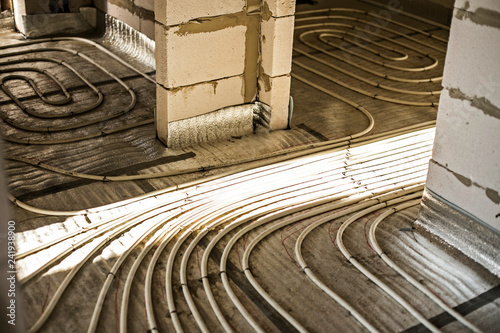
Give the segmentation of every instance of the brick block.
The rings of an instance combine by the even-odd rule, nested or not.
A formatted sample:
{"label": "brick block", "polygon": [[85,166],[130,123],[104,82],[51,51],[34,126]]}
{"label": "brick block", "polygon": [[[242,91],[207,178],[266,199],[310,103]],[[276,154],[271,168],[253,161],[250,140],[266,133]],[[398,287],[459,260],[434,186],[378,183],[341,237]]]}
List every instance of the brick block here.
{"label": "brick block", "polygon": [[108,2],[107,5],[107,14],[110,15],[127,24],[137,31],[140,31],[140,20],[139,16],[134,14],[126,9]]}
{"label": "brick block", "polygon": [[212,17],[242,12],[246,4],[246,0],[221,0],[217,1],[207,0],[162,0],[160,1],[155,1],[155,10],[156,20],[163,24],[170,26],[174,26],[198,18]]}
{"label": "brick block", "polygon": [[262,21],[261,30],[262,34],[261,39],[262,65],[264,73],[272,77],[289,74],[291,70],[291,63],[293,40],[294,19],[293,15],[288,17],[272,18],[266,21]]}
{"label": "brick block", "polygon": [[166,0],[157,0],[159,1],[154,1],[154,9],[155,21],[156,21],[164,25],[167,25],[166,20]]}
{"label": "brick block", "polygon": [[108,4],[110,3],[121,8],[127,9],[129,12],[133,12],[134,10],[134,0],[105,0],[106,4]]}
{"label": "brick block", "polygon": [[[191,86],[172,89],[165,89],[161,90],[161,96],[157,96],[157,118],[159,125],[164,126],[165,119],[170,122],[188,118],[208,113],[219,109],[225,107],[244,103],[244,98],[242,93],[243,85],[243,76],[235,76],[237,77],[226,78],[206,83],[203,83]],[[168,113],[168,117],[164,117],[164,113]]]}
{"label": "brick block", "polygon": [[153,21],[141,18],[140,21],[140,32],[144,34],[149,38],[154,40],[155,38],[155,24]]}
{"label": "brick block", "polygon": [[433,157],[438,163],[480,184],[486,184],[490,187],[500,189],[500,145],[500,119],[488,115],[471,105],[469,101],[449,97],[448,90],[444,89],[441,96],[438,115]]}
{"label": "brick block", "polygon": [[[166,41],[166,34],[165,27],[155,21],[155,50],[156,72],[156,81],[163,84],[167,81],[167,54],[166,50],[167,46]],[[160,2],[159,0],[155,2]]]}
{"label": "brick block", "polygon": [[477,24],[468,19],[457,19],[455,16],[453,19],[444,70],[443,86],[447,88],[459,88],[459,90],[470,97],[484,97],[498,108],[500,108],[500,67],[498,64],[498,50],[500,50],[500,29],[490,26]]}
{"label": "brick block", "polygon": [[[134,0],[134,4],[135,6],[143,8],[150,11],[154,11],[155,7],[154,0]],[[158,0],[161,1],[166,2],[166,0]]]}
{"label": "brick block", "polygon": [[290,91],[291,78],[290,75],[286,75],[277,77],[269,77],[263,74],[259,79],[259,101],[260,101],[272,107],[270,127],[271,130],[286,129],[288,124],[288,110]]}
{"label": "brick block", "polygon": [[243,74],[245,65],[246,35],[247,26],[242,25],[232,26],[222,29],[208,32],[188,33],[182,33],[179,26],[167,29],[157,24],[156,38],[157,62],[157,81],[168,88],[192,85],[193,84]]}
{"label": "brick block", "polygon": [[264,0],[263,5],[265,9],[267,8],[270,12],[271,16],[276,17],[289,16],[294,15],[295,11],[295,0]]}

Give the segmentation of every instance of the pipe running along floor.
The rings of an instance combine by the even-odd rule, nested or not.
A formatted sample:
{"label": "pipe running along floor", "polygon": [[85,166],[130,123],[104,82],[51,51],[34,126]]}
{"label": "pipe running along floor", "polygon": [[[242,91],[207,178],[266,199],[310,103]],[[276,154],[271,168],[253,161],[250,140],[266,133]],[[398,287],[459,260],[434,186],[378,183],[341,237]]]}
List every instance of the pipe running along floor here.
{"label": "pipe running along floor", "polygon": [[129,58],[132,69],[98,46],[85,40],[63,39],[27,42],[5,37],[0,52],[0,99],[4,147],[17,230],[17,268],[25,305],[26,324],[30,332],[247,331],[443,331],[447,332],[494,331],[499,325],[499,278],[414,224],[430,158],[448,30],[396,12],[389,18],[377,14],[382,8],[356,2],[356,10],[341,7],[296,15],[292,89],[295,105],[292,128],[181,149],[167,149],[155,139],[153,116],[155,87],[154,70]]}

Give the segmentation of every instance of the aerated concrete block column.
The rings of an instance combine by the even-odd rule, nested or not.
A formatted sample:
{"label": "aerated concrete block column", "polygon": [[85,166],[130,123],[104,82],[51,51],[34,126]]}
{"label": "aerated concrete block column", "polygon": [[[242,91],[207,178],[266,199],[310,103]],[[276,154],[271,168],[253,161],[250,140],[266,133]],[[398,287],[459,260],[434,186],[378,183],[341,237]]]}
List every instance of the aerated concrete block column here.
{"label": "aerated concrete block column", "polygon": [[431,160],[426,188],[435,198],[468,215],[474,220],[500,233],[500,63],[498,57],[500,53],[500,2],[483,0],[456,0],[444,70],[443,84],[444,88],[441,96],[438,114],[436,134],[433,155]]}
{"label": "aerated concrete block column", "polygon": [[[157,0],[155,4],[155,22],[157,85],[157,99],[156,122],[158,138],[168,146],[172,146],[174,137],[197,136],[193,132],[205,130],[195,127],[197,117],[206,120],[206,115],[227,107],[255,102],[259,100],[273,107],[271,125],[272,129],[286,128],[288,113],[293,16],[294,2],[290,0],[287,15],[282,14],[283,1],[265,2],[258,0],[228,0],[224,1],[196,0]],[[230,131],[232,128],[213,126],[209,131]],[[218,118],[238,117],[237,111]],[[252,117],[248,117],[248,128],[253,129]],[[274,15],[270,10],[271,6],[276,11]],[[168,131],[175,127],[175,134]],[[198,125],[203,126],[201,120]]]}
{"label": "aerated concrete block column", "polygon": [[259,100],[271,106],[272,110],[271,121],[270,125],[272,130],[287,128],[288,122],[288,109],[289,101],[291,76],[290,78],[293,40],[295,0],[264,0],[262,4],[261,45],[261,51],[262,59],[259,80]]}

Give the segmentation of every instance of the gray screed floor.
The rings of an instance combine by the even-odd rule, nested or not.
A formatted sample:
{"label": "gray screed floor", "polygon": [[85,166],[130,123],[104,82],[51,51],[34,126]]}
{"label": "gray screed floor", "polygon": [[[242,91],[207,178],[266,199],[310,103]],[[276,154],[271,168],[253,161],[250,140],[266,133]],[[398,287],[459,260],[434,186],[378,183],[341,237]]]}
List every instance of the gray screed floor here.
{"label": "gray screed floor", "polygon": [[[3,89],[0,95],[4,149],[17,230],[17,270],[23,296],[26,327],[41,332],[237,331],[305,331],[328,332],[396,331],[495,332],[500,326],[500,280],[497,272],[491,272],[439,238],[416,220],[431,149],[448,29],[397,13],[388,16],[381,8],[364,3],[337,3],[340,9],[297,14],[292,76],[293,116],[290,130],[270,132],[261,130],[251,135],[184,148],[167,148],[154,137],[155,84],[87,41],[62,39],[25,44],[17,34],[4,34],[0,51]],[[154,80],[154,69],[119,50],[108,38],[97,40]],[[38,97],[28,78],[45,94],[43,98],[62,105],[47,104]],[[297,10],[325,8],[323,2],[316,6],[300,5]],[[72,100],[62,104],[66,98],[57,82],[66,88]]]}

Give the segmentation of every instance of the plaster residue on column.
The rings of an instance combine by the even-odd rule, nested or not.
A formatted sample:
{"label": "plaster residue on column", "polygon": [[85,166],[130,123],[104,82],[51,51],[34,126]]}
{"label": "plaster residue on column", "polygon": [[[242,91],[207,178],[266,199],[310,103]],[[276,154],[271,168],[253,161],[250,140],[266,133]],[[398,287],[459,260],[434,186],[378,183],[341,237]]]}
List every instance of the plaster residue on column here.
{"label": "plaster residue on column", "polygon": [[449,39],[449,50],[445,62],[443,77],[443,86],[448,89],[457,89],[462,93],[471,98],[484,98],[493,104],[496,108],[500,108],[500,66],[498,66],[498,52],[500,48],[500,14],[500,2],[490,2],[491,8],[484,8],[485,2],[479,1],[457,1]]}
{"label": "plaster residue on column", "polygon": [[204,20],[208,18],[223,17],[231,14],[235,14],[244,12],[246,4],[244,0],[219,1],[205,0],[161,0],[166,4],[163,4],[168,25],[172,26],[184,24],[189,22],[196,21],[200,19]]}
{"label": "plaster residue on column", "polygon": [[[436,196],[452,205],[473,219],[488,227],[493,229],[500,234],[500,196],[499,191],[478,183],[473,179],[474,175],[464,175],[450,169],[434,160],[430,160],[429,171],[426,188]],[[480,209],[477,209],[479,205]]]}
{"label": "plaster residue on column", "polygon": [[436,135],[433,152],[433,160],[435,167],[430,167],[427,184],[428,188],[471,214],[478,217],[486,223],[490,223],[500,230],[500,219],[495,216],[500,213],[500,204],[491,199],[500,191],[500,150],[497,144],[500,140],[500,118],[495,117],[499,110],[488,103],[482,103],[482,98],[468,97],[457,89],[444,89],[441,96],[437,122]]}
{"label": "plaster residue on column", "polygon": [[468,96],[464,93],[458,88],[450,88],[448,91],[449,96],[452,98],[457,99],[468,102],[470,106],[474,107],[476,109],[480,110],[484,115],[492,117],[500,120],[500,109],[496,106],[489,100],[485,97],[475,96]]}
{"label": "plaster residue on column", "polygon": [[456,10],[454,14],[454,18],[461,20],[471,20],[477,24],[499,28],[500,28],[500,2],[496,1],[487,1],[489,2],[482,1],[460,0],[456,0],[454,6]]}

